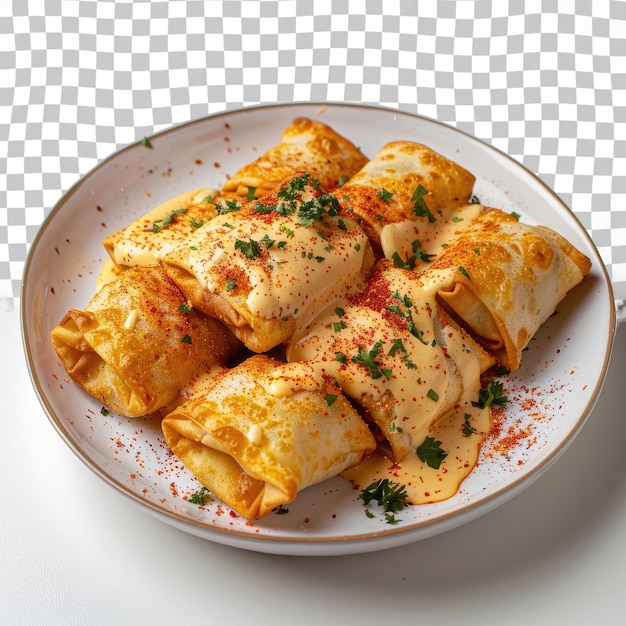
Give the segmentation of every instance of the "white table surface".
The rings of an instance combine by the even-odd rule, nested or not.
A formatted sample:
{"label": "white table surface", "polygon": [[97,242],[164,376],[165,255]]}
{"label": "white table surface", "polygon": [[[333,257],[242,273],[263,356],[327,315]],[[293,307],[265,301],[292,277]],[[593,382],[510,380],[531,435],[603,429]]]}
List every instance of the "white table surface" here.
{"label": "white table surface", "polygon": [[465,526],[408,546],[381,552],[339,557],[279,557],[230,548],[190,536],[153,518],[96,477],[67,447],[48,421],[31,385],[23,356],[18,312],[0,312],[2,394],[7,408],[2,419],[3,448],[0,463],[0,625],[43,624],[235,624],[247,622],[257,624],[382,624],[391,619],[396,623],[435,624],[623,624],[626,571],[626,466],[623,461],[626,430],[623,387],[626,364],[626,324],[619,325],[606,385],[585,427],[558,462],[533,485],[509,502]]}

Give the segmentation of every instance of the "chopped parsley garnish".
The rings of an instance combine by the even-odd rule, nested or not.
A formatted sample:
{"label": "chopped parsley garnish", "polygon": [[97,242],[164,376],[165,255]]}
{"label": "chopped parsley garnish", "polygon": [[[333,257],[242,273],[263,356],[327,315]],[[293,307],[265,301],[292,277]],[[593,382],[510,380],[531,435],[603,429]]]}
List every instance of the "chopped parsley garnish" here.
{"label": "chopped parsley garnish", "polygon": [[435,440],[435,438],[427,435],[424,441],[416,450],[416,453],[420,460],[425,463],[430,467],[434,469],[439,469],[441,463],[448,454],[441,447],[441,441]]}
{"label": "chopped parsley garnish", "polygon": [[192,228],[196,229],[199,228],[204,225],[205,221],[203,220],[196,221],[194,218],[190,218],[190,221]]}
{"label": "chopped parsley garnish", "polygon": [[185,334],[182,338],[181,341],[182,343],[191,344],[192,344],[192,340],[190,335],[189,334]]}
{"label": "chopped parsley garnish", "polygon": [[337,400],[338,396],[333,394],[327,393],[324,398],[326,403],[329,408]]}
{"label": "chopped parsley garnish", "polygon": [[347,176],[341,176],[338,181],[338,187],[342,187],[349,179],[349,177]]}
{"label": "chopped parsley garnish", "polygon": [[427,343],[423,336],[423,332],[418,329],[417,328],[412,318],[412,311],[413,303],[409,296],[405,295],[403,296],[397,291],[392,294],[392,297],[400,302],[400,304],[387,305],[386,309],[402,318],[406,320],[407,325],[407,329],[411,334],[425,345],[427,345]]}
{"label": "chopped parsley garnish", "polygon": [[469,201],[469,204],[481,204],[480,200],[479,199],[476,195],[473,195]]}
{"label": "chopped parsley garnish", "polygon": [[335,314],[339,316],[339,317],[343,317],[346,313],[345,309],[344,309],[340,307],[336,307],[334,310]]}
{"label": "chopped parsley garnish", "polygon": [[162,230],[174,220],[177,215],[187,213],[188,209],[186,208],[181,208],[171,212],[167,217],[162,220],[154,220],[149,226],[145,228],[145,231],[150,232],[158,232]]}
{"label": "chopped parsley garnish", "polygon": [[492,380],[486,386],[479,391],[479,397],[478,402],[472,402],[473,405],[483,409],[493,405],[502,407],[509,401],[503,390],[503,386],[500,381]]}
{"label": "chopped parsley garnish", "polygon": [[246,193],[246,198],[248,201],[252,201],[254,199],[256,191],[256,187],[252,186],[248,186],[247,195]]}
{"label": "chopped parsley garnish", "polygon": [[333,322],[332,325],[334,332],[336,333],[347,328],[347,324],[343,321],[338,321],[340,322]]}
{"label": "chopped parsley garnish", "polygon": [[249,259],[253,259],[261,254],[261,247],[259,243],[251,238],[247,241],[237,239],[235,242],[235,249],[241,252],[245,257]]}
{"label": "chopped parsley garnish", "polygon": [[237,211],[241,209],[241,205],[238,201],[234,200],[227,200],[222,203],[217,203],[216,206],[217,214],[221,215]]}
{"label": "chopped parsley garnish", "polygon": [[392,340],[392,346],[388,353],[389,356],[393,356],[399,351],[406,354],[406,350],[401,339],[397,338]]}
{"label": "chopped parsley garnish", "polygon": [[185,313],[189,313],[191,311],[191,307],[186,303],[181,303],[178,307],[178,311]]}
{"label": "chopped parsley garnish", "polygon": [[294,231],[284,225],[280,226],[280,231],[288,238],[292,238],[294,235]]}
{"label": "chopped parsley garnish", "polygon": [[153,146],[149,138],[148,137],[144,137],[142,140],[142,145],[147,148],[152,149],[153,147]]}
{"label": "chopped parsley garnish", "polygon": [[235,289],[237,285],[236,281],[233,279],[227,279],[226,284],[226,288],[227,292],[229,292]]}
{"label": "chopped parsley garnish", "polygon": [[415,215],[419,217],[427,217],[428,221],[432,223],[436,220],[423,197],[429,193],[427,189],[420,184],[419,184],[412,195],[411,200],[415,203],[412,210]]}
{"label": "chopped parsley garnish", "polygon": [[468,437],[475,433],[475,431],[470,422],[471,415],[466,413],[464,416],[464,422],[462,426],[462,433],[464,437]]}
{"label": "chopped parsley garnish", "polygon": [[439,401],[439,396],[437,392],[431,388],[432,389],[429,389],[426,395],[427,397],[435,402]]}
{"label": "chopped parsley garnish", "polygon": [[189,496],[188,501],[193,504],[202,505],[206,504],[212,500],[211,492],[208,488],[203,486],[201,489],[194,493]]}
{"label": "chopped parsley garnish", "polygon": [[100,412],[103,416],[107,416],[110,415],[110,410],[103,406],[100,411]]}
{"label": "chopped parsley garnish", "polygon": [[368,369],[372,379],[378,379],[383,376],[388,379],[391,379],[392,370],[385,368],[381,368],[376,359],[380,353],[383,343],[382,341],[377,341],[374,346],[369,350],[359,346],[358,354],[352,357],[352,362],[362,365]]}
{"label": "chopped parsley garnish", "polygon": [[416,240],[412,242],[412,252],[414,253],[405,260],[402,259],[398,252],[393,252],[392,259],[393,263],[398,267],[404,269],[413,270],[418,260],[428,263],[435,255],[422,252],[421,249],[421,240]]}
{"label": "chopped parsley garnish", "polygon": [[268,251],[275,244],[275,240],[271,239],[270,238],[266,233],[262,239],[261,237],[260,243],[263,243]]}
{"label": "chopped parsley garnish", "polygon": [[458,269],[458,271],[462,274],[469,280],[471,280],[471,277],[469,273],[465,267],[461,266],[459,266]]}
{"label": "chopped parsley garnish", "polygon": [[393,193],[388,191],[384,188],[381,188],[376,194],[379,199],[383,200],[383,202],[388,203],[389,203],[394,194]]}
{"label": "chopped parsley garnish", "polygon": [[365,506],[374,501],[383,508],[384,513],[395,513],[400,511],[406,507],[408,503],[408,497],[405,486],[389,480],[390,479],[381,479],[372,483],[367,487],[361,491],[359,497]]}
{"label": "chopped parsley garnish", "polygon": [[336,360],[340,363],[345,364],[347,363],[347,358],[345,354],[341,352],[336,352],[335,356]]}
{"label": "chopped parsley garnish", "polygon": [[511,211],[511,216],[515,218],[515,219],[519,221],[519,220],[521,217],[522,216],[518,213],[514,211],[512,213]]}
{"label": "chopped parsley garnish", "polygon": [[280,504],[272,510],[275,514],[280,515],[286,514],[289,513],[289,509]]}

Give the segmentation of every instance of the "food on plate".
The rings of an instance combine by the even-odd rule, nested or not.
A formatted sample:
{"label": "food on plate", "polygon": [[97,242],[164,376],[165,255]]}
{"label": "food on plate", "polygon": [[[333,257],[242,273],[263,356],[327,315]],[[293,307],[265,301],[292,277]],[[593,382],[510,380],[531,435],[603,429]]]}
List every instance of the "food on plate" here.
{"label": "food on plate", "polygon": [[[292,501],[305,488],[339,474],[371,495],[387,488],[414,505],[451,498],[476,464],[483,439],[491,426],[492,406],[507,402],[494,371],[518,369],[523,349],[560,302],[590,271],[590,260],[556,231],[525,223],[501,210],[483,206],[473,194],[474,174],[425,145],[406,141],[389,142],[370,161],[349,141],[324,124],[299,117],[285,131],[280,143],[234,174],[221,189],[204,188],[177,196],[104,239],[109,256],[97,281],[97,292],[84,310],[71,309],[51,332],[52,344],[73,381],[104,404],[128,417],[157,413],[167,445],[202,484],[241,515],[257,519]],[[389,480],[400,482],[397,493]]]}
{"label": "food on plate", "polygon": [[222,366],[240,349],[241,345],[224,325],[191,309],[180,291],[160,266],[139,266],[120,273],[116,279],[104,285],[93,297],[84,310],[70,309],[51,333],[53,347],[74,382],[108,407],[127,417],[139,417],[176,404],[182,400],[181,393],[195,378]]}
{"label": "food on plate", "polygon": [[389,457],[399,462],[414,452],[429,434],[431,426],[454,410],[472,414],[471,401],[476,400],[481,386],[481,375],[496,361],[461,328],[449,320],[437,303],[436,296],[441,283],[439,274],[418,273],[396,267],[389,261],[381,259],[363,291],[342,297],[303,330],[302,336],[291,339],[286,350],[287,361],[308,361],[326,375],[336,380],[346,395],[362,408],[381,436],[390,445]]}
{"label": "food on plate", "polygon": [[361,288],[374,263],[373,251],[365,234],[351,218],[339,215],[337,200],[325,191],[311,175],[304,174],[292,177],[283,182],[271,193],[245,204],[239,209],[212,220],[162,259],[166,269],[192,305],[206,314],[221,319],[250,350],[264,352],[286,341],[294,332],[297,326],[307,322],[331,300]]}
{"label": "food on plate", "polygon": [[365,231],[377,252],[389,258],[396,254],[405,259],[415,253],[414,242],[419,241],[421,254],[436,254],[447,241],[451,239],[461,223],[466,223],[479,214],[481,207],[471,202],[475,177],[461,166],[422,144],[409,141],[394,141],[387,144],[339,189],[334,192],[344,207],[351,211]]}
{"label": "food on plate", "polygon": [[590,260],[559,234],[544,226],[535,226],[520,222],[516,217],[497,209],[489,209],[482,212],[434,261],[428,272],[439,272],[450,277],[437,294],[439,300],[504,367],[513,372],[520,366],[522,352],[541,325],[554,311],[567,292],[579,283],[590,270]]}
{"label": "food on plate", "polygon": [[222,372],[211,379],[204,392],[189,399],[163,419],[162,428],[167,444],[204,486],[242,515],[249,518],[261,518],[276,508],[289,504],[306,487],[323,481],[360,462],[363,457],[375,450],[375,441],[369,429],[332,380],[326,380],[304,362],[296,369],[265,355],[254,355],[236,367]]}
{"label": "food on plate", "polygon": [[138,265],[158,265],[162,257],[193,233],[198,228],[217,214],[215,199],[219,193],[218,189],[204,187],[180,194],[157,206],[128,225],[105,238],[103,244],[111,259],[117,267],[123,269]]}
{"label": "food on plate", "polygon": [[325,124],[303,117],[294,119],[284,131],[281,141],[254,161],[243,166],[223,185],[222,192],[236,194],[245,199],[252,195],[258,197],[272,190],[285,179],[305,171],[318,180],[324,188],[331,190],[356,173],[367,161],[367,157],[347,139]]}

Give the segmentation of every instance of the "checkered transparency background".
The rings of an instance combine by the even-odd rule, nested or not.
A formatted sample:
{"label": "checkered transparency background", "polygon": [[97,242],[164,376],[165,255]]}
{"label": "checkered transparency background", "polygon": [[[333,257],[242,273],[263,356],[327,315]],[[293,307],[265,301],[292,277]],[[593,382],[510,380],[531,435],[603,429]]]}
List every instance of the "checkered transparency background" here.
{"label": "checkered transparency background", "polygon": [[304,101],[342,101],[382,105],[438,119],[491,143],[528,167],[557,192],[591,234],[609,270],[619,300],[626,298],[626,4],[621,0],[228,0],[224,1],[172,0],[0,0],[0,300],[5,310],[16,306],[28,248],[45,216],[71,185],[115,150],[164,128],[218,112],[261,103]]}

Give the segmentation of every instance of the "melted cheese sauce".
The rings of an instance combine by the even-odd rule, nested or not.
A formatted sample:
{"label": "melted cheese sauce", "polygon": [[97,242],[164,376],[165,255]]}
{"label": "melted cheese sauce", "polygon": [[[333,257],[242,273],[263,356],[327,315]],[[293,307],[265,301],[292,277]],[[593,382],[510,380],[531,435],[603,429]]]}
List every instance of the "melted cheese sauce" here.
{"label": "melted cheese sauce", "polygon": [[[487,364],[481,351],[458,327],[446,324],[440,317],[436,298],[437,291],[453,279],[454,271],[413,274],[387,265],[369,281],[373,287],[364,298],[346,298],[328,309],[311,324],[304,335],[288,346],[287,357],[293,372],[288,380],[294,380],[314,363],[320,375],[335,378],[343,392],[364,408],[392,449],[396,463],[376,453],[368,457],[356,468],[344,473],[345,477],[363,488],[379,478],[389,478],[405,486],[413,503],[430,502],[451,497],[476,463],[481,441],[490,424],[490,411],[478,409],[471,404],[479,398],[480,378]],[[447,455],[436,471],[418,458],[416,452],[427,436],[436,438]]]}
{"label": "melted cheese sauce", "polygon": [[[380,245],[385,257],[390,259],[396,251],[402,259],[407,259],[413,254],[412,245],[414,241],[419,240],[421,245],[421,252],[432,255],[437,255],[442,252],[445,246],[455,239],[460,231],[471,224],[480,214],[485,209],[482,205],[474,203],[455,208],[454,211],[445,211],[433,222],[422,220],[401,221],[385,225],[380,232]],[[427,263],[418,262],[420,269],[426,267]]]}
{"label": "melted cheese sauce", "polygon": [[[179,195],[169,199],[105,240],[104,244],[117,266],[126,267],[141,265],[157,265],[163,256],[172,250],[195,230],[193,223],[200,223],[209,216],[213,217],[215,210],[213,205],[208,202],[207,198],[215,198],[219,192],[212,188],[200,188]],[[169,219],[170,223],[162,223]],[[177,214],[181,210],[185,212]]]}
{"label": "melted cheese sauce", "polygon": [[327,217],[309,227],[300,226],[296,216],[285,216],[248,211],[229,214],[215,218],[188,240],[188,268],[202,286],[210,292],[229,298],[229,284],[247,290],[245,303],[252,315],[266,320],[290,316],[296,319],[309,321],[311,315],[334,299],[362,285],[363,270],[367,265],[371,249],[366,235],[349,218]]}

